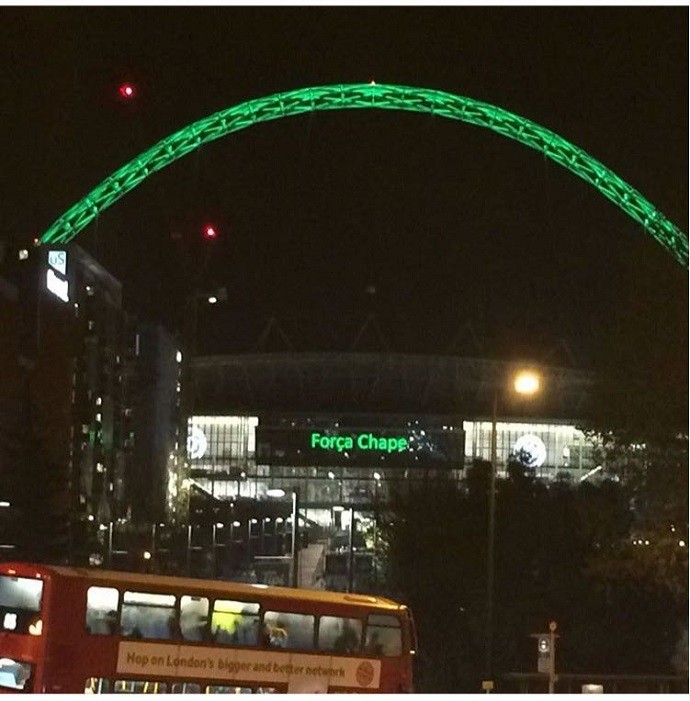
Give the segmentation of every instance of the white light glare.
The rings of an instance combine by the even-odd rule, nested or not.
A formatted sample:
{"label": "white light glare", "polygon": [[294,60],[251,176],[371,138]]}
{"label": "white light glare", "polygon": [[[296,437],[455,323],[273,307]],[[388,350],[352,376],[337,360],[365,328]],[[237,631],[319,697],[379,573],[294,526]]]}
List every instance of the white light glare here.
{"label": "white light glare", "polygon": [[522,372],[516,377],[514,385],[516,391],[521,394],[533,394],[539,391],[540,385],[540,380],[538,375],[533,372],[527,371]]}

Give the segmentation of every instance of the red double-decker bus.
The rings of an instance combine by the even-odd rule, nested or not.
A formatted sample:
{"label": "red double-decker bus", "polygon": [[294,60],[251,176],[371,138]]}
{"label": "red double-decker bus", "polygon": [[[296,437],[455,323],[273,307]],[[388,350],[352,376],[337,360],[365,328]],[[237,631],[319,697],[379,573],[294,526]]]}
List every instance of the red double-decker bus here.
{"label": "red double-decker bus", "polygon": [[259,692],[315,693],[334,692],[397,693],[413,691],[413,662],[416,640],[412,616],[407,606],[379,597],[186,578],[23,563],[1,563],[0,568],[0,692],[93,693],[244,693]]}

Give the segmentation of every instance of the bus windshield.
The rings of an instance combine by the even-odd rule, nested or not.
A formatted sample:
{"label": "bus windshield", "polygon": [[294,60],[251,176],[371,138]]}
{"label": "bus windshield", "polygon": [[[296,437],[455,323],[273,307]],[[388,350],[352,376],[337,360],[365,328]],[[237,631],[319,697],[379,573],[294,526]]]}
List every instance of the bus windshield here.
{"label": "bus windshield", "polygon": [[22,634],[40,634],[39,623],[43,591],[43,583],[42,579],[36,579],[6,575],[0,575],[0,631]]}

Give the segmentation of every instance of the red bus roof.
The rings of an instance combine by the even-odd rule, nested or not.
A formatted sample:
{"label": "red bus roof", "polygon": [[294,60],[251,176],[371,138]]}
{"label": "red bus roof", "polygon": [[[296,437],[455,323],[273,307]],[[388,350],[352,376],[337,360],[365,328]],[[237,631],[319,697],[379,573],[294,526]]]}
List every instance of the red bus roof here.
{"label": "red bus roof", "polygon": [[82,567],[75,567],[19,562],[0,563],[0,573],[13,569],[18,576],[34,576],[38,574],[49,578],[53,575],[65,578],[75,578],[88,581],[95,585],[127,585],[137,587],[183,590],[190,594],[198,594],[233,595],[248,599],[298,600],[306,603],[357,606],[382,610],[399,610],[406,607],[388,598],[364,594],[331,592],[322,590],[302,589],[227,581],[110,570]]}

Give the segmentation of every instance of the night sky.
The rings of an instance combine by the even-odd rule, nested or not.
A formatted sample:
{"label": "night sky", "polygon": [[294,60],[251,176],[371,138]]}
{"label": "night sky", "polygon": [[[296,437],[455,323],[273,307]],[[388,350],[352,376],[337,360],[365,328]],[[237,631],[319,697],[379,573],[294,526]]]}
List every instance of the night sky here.
{"label": "night sky", "polygon": [[[351,110],[299,116],[260,125],[207,145],[155,175],[108,210],[76,240],[124,282],[125,304],[146,318],[178,323],[181,294],[200,270],[200,230],[209,221],[220,228],[201,287],[226,286],[229,301],[201,314],[199,344],[208,352],[253,351],[269,319],[275,317],[295,351],[350,350],[367,317],[374,314],[386,344],[367,334],[357,348],[431,354],[477,354],[467,341],[471,327],[486,357],[545,356],[547,350],[564,342],[581,367],[598,367],[619,357],[635,372],[652,368],[687,385],[688,331],[687,271],[618,208],[578,178],[536,152],[487,130],[434,117],[400,112]],[[41,235],[55,219],[114,170],[173,131],[216,111],[250,99],[308,86],[371,81],[434,88],[495,104],[544,126],[584,149],[638,190],[684,232],[688,231],[688,7],[365,7],[230,7],[202,8],[0,8],[3,158],[0,237],[17,244]],[[118,100],[117,87],[125,79],[138,87],[135,101]]]}

